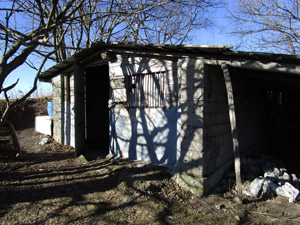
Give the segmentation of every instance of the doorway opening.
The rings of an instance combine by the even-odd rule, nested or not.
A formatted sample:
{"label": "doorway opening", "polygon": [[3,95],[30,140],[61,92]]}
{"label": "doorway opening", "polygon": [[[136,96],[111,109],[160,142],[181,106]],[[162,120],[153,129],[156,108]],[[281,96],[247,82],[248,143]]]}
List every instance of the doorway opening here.
{"label": "doorway opening", "polygon": [[[300,174],[298,163],[298,159],[300,156],[299,146],[300,131],[299,133],[300,119],[300,79],[297,75],[259,71],[255,72],[245,69],[235,69],[233,75],[235,77],[237,94],[243,97],[243,101],[237,101],[237,118],[242,126],[240,130],[244,137],[246,142],[253,135],[259,136],[263,138],[263,153],[269,155],[273,158],[282,162],[285,167],[295,173]],[[238,96],[237,100],[242,100]],[[250,128],[258,128],[252,130]],[[251,104],[253,107],[251,111]]]}
{"label": "doorway opening", "polygon": [[92,67],[86,68],[86,108],[86,143],[87,153],[94,153],[98,156],[106,156],[109,152],[109,111],[108,107],[109,93],[109,79],[108,64]]}

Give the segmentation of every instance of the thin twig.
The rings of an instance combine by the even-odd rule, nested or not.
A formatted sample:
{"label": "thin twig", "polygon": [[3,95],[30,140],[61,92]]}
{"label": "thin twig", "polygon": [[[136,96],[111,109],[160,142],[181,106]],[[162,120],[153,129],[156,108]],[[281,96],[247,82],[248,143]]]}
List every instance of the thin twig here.
{"label": "thin twig", "polygon": [[252,211],[248,211],[249,213],[261,215],[272,217],[276,218],[280,220],[288,220],[296,222],[300,222],[300,220],[293,219],[296,217],[291,217],[289,218],[275,215],[267,214],[269,213],[258,212]]}

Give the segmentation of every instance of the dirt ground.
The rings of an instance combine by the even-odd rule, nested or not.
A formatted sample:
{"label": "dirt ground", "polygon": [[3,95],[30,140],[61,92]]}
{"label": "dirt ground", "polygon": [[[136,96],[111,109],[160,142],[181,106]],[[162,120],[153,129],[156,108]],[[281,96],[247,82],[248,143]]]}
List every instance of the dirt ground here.
{"label": "dirt ground", "polygon": [[[22,150],[21,157],[17,158],[10,139],[7,132],[1,130],[0,153],[0,224],[300,224],[300,205],[296,203],[290,203],[285,199],[277,197],[267,200],[245,198],[241,201],[236,201],[234,188],[222,194],[215,194],[205,197],[196,196],[178,186],[171,178],[167,168],[149,165],[141,162],[122,159],[100,158],[88,161],[84,157],[74,158],[74,148],[67,146],[63,146],[50,139],[46,145],[38,144],[45,136],[35,132],[32,122],[28,118],[27,124],[16,125],[18,137]],[[34,108],[28,115],[42,114],[44,110]],[[34,107],[41,107],[45,104],[46,100],[42,100]]]}

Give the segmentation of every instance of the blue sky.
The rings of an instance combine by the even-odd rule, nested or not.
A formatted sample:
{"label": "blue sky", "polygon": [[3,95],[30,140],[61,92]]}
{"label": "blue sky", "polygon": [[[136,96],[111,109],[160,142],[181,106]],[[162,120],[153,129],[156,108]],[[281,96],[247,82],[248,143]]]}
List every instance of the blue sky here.
{"label": "blue sky", "polygon": [[[36,75],[36,70],[32,69],[32,68],[25,64],[23,64],[23,65],[19,67],[10,74],[5,81],[4,86],[5,87],[10,85],[17,81],[18,78],[19,80],[18,84],[16,87],[13,92],[13,93],[17,92],[21,93],[22,92],[26,92],[30,90],[32,88],[35,75]],[[39,91],[48,93],[52,90],[52,85],[48,83],[42,82],[38,82],[38,89]],[[48,69],[51,65],[52,64],[48,64]]]}
{"label": "blue sky", "polygon": [[[186,44],[205,45],[229,45],[238,46],[238,40],[232,37],[227,34],[228,30],[227,31],[229,23],[226,18],[227,11],[224,7],[215,11],[212,16],[214,18],[216,26],[210,28],[206,30],[199,31],[195,31],[191,34],[195,37],[192,42]],[[20,78],[19,82],[15,90],[28,91],[32,86],[33,82],[36,71],[29,67],[28,65],[24,64],[14,71],[12,73],[5,81],[5,87],[15,82],[19,78]],[[50,90],[52,84],[41,82],[40,81],[38,85],[39,89]],[[46,63],[45,69],[53,65],[53,63]],[[227,1],[227,7],[231,7],[230,4],[232,4],[232,0]]]}

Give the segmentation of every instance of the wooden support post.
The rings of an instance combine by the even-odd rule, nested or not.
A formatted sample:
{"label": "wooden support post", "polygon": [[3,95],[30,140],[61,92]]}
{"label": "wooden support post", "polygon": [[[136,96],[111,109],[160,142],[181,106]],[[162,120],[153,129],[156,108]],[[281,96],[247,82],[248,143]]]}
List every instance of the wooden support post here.
{"label": "wooden support post", "polygon": [[62,144],[65,144],[65,113],[65,103],[64,105],[65,99],[65,86],[64,75],[60,75],[60,105],[61,111],[60,120],[61,118],[60,124],[61,128],[60,139]]}
{"label": "wooden support post", "polygon": [[79,156],[84,152],[85,148],[85,111],[84,84],[85,86],[84,77],[84,69],[82,65],[80,65],[75,59],[74,64],[74,103],[75,125],[75,156]]}
{"label": "wooden support post", "polygon": [[65,96],[64,101],[64,116],[65,114],[64,121],[64,144],[69,145],[70,145],[71,136],[70,138],[71,132],[71,110],[70,90],[70,77],[67,73],[64,77],[65,90],[64,91]]}
{"label": "wooden support post", "polygon": [[226,63],[222,63],[221,66],[223,72],[225,83],[227,94],[229,113],[231,128],[233,144],[234,162],[235,170],[236,182],[238,194],[240,197],[242,193],[241,175],[240,162],[239,144],[238,137],[238,133],[236,121],[236,117],[234,101],[233,90],[229,71],[227,66]]}

